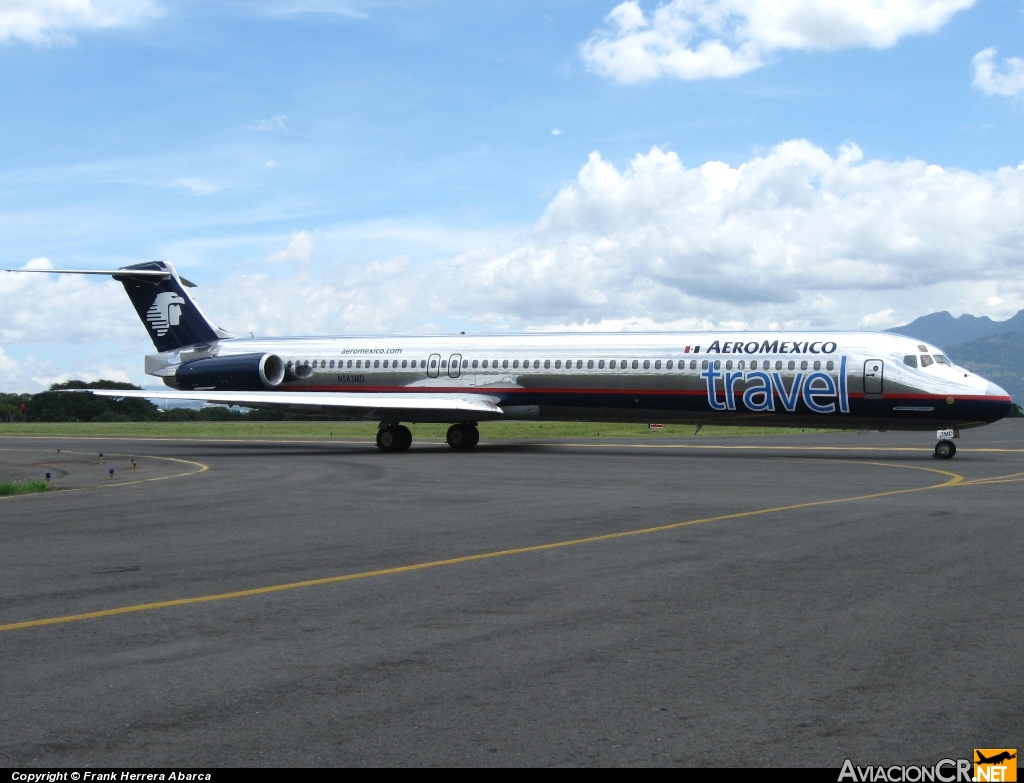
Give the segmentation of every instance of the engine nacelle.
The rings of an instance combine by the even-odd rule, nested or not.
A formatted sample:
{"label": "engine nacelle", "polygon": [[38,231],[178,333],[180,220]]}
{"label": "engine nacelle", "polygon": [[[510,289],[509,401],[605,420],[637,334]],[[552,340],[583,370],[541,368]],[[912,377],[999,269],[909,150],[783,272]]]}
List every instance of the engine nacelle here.
{"label": "engine nacelle", "polygon": [[176,387],[182,390],[209,389],[231,391],[256,391],[279,386],[285,378],[285,365],[281,358],[273,354],[244,354],[240,355],[210,357],[185,362],[178,367],[175,373]]}

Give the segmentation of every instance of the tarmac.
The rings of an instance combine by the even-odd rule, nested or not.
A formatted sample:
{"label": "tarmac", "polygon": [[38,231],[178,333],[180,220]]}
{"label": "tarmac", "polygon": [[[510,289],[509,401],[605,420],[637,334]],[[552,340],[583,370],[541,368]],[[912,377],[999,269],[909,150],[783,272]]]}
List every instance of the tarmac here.
{"label": "tarmac", "polygon": [[1019,688],[1024,676],[1024,591],[1021,581],[1024,419],[963,432],[954,460],[934,460],[930,433],[836,433],[734,438],[487,442],[470,452],[453,452],[440,442],[417,443],[405,454],[381,454],[370,442],[0,438],[0,480],[52,477],[54,492],[0,499],[0,765],[104,767],[463,765],[594,766],[598,765],[809,766],[933,764],[944,758],[970,758],[974,748],[1018,747],[1024,734]]}

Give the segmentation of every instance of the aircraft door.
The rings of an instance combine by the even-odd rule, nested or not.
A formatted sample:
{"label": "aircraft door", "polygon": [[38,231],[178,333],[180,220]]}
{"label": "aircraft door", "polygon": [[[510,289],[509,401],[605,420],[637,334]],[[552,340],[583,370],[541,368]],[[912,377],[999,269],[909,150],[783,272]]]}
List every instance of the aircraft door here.
{"label": "aircraft door", "polygon": [[872,359],[866,361],[864,365],[864,394],[883,394],[883,384],[884,364],[882,360]]}
{"label": "aircraft door", "polygon": [[449,360],[448,371],[449,378],[458,378],[460,374],[460,367],[462,358],[460,354],[452,354]]}
{"label": "aircraft door", "polygon": [[440,362],[440,355],[435,353],[430,355],[427,364],[427,376],[433,378],[437,378],[439,374]]}

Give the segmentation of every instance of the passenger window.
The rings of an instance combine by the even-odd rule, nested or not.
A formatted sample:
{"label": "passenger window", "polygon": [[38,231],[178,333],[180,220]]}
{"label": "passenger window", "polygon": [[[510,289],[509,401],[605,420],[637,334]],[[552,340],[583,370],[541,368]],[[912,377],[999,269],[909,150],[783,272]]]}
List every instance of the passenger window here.
{"label": "passenger window", "polygon": [[709,364],[708,360],[704,360],[702,363],[702,368],[703,370],[707,370],[709,366]]}
{"label": "passenger window", "polygon": [[464,369],[468,368],[469,364],[469,360],[463,359],[462,362],[462,368]]}
{"label": "passenger window", "polygon": [[356,360],[356,369],[361,368],[361,361],[363,360]]}
{"label": "passenger window", "polygon": [[752,370],[756,370],[757,368],[758,363],[756,360],[752,360],[750,364],[750,369]]}
{"label": "passenger window", "polygon": [[733,368],[733,361],[729,359],[726,363],[726,370],[732,370]]}
{"label": "passenger window", "polygon": [[918,366],[917,355],[905,355],[903,359],[904,364],[913,368],[917,368]]}
{"label": "passenger window", "polygon": [[775,369],[778,370],[782,370],[783,368],[783,362],[779,359],[776,363]]}
{"label": "passenger window", "polygon": [[[442,360],[441,362],[441,366],[442,370],[447,368],[448,360]],[[376,362],[375,365],[376,367]]]}
{"label": "passenger window", "polygon": [[506,369],[509,367],[509,360],[505,359],[504,361],[503,359],[502,367]]}
{"label": "passenger window", "polygon": [[544,361],[544,368],[546,369],[550,369],[551,365],[551,360],[547,359],[545,360]]}
{"label": "passenger window", "polygon": [[305,360],[304,362],[304,366],[308,368],[309,366],[310,368],[310,364],[309,360]]}
{"label": "passenger window", "polygon": [[347,366],[350,370],[353,366],[353,360],[349,359],[347,362]]}
{"label": "passenger window", "polygon": [[792,360],[788,362],[788,369],[792,371],[793,370],[795,370],[796,366],[796,365],[795,361],[792,361]]}
{"label": "passenger window", "polygon": [[657,370],[661,369],[662,365],[662,361],[658,359],[655,363],[655,369]]}
{"label": "passenger window", "polygon": [[593,369],[594,367],[594,360],[590,359],[587,364],[587,368],[589,369]]}
{"label": "passenger window", "polygon": [[555,369],[560,369],[562,364],[561,360],[555,360]]}
{"label": "passenger window", "polygon": [[605,360],[600,360],[598,363],[598,368],[600,369],[604,369],[606,364]]}
{"label": "passenger window", "polygon": [[335,360],[330,360],[329,367],[333,369],[335,366]]}
{"label": "passenger window", "polygon": [[572,360],[566,360],[565,364],[565,368],[567,369],[571,369],[572,367]]}
{"label": "passenger window", "polygon": [[639,364],[638,360],[634,359],[633,361],[632,359],[632,369],[638,369],[639,365]]}
{"label": "passenger window", "polygon": [[668,360],[666,363],[666,369],[669,370],[673,369],[673,360]]}
{"label": "passenger window", "polygon": [[920,357],[920,363],[922,368],[930,366],[934,363],[932,357],[926,354],[922,354]]}
{"label": "passenger window", "polygon": [[802,361],[800,366],[802,371],[803,370],[807,370],[808,368],[808,363],[805,359],[804,361]]}
{"label": "passenger window", "polygon": [[813,370],[817,371],[821,369],[821,364],[820,360],[815,360],[813,366]]}
{"label": "passenger window", "polygon": [[714,369],[718,370],[721,369],[722,364],[721,360],[716,360],[714,363]]}
{"label": "passenger window", "polygon": [[431,359],[430,362],[430,366],[432,369],[437,367],[437,360],[435,359]]}
{"label": "passenger window", "polygon": [[830,361],[827,362],[826,366],[826,370],[831,372],[834,368],[834,362],[830,360]]}
{"label": "passenger window", "polygon": [[483,360],[482,365],[482,369],[487,369],[489,365],[489,360]]}
{"label": "passenger window", "polygon": [[513,360],[513,369],[518,369],[519,367],[520,361],[518,360]]}
{"label": "passenger window", "polygon": [[745,369],[745,361],[743,360],[739,360],[737,366],[738,369],[741,370]]}
{"label": "passenger window", "polygon": [[420,362],[420,367],[421,369],[425,369],[426,367],[426,360],[421,359]]}
{"label": "passenger window", "polygon": [[582,369],[583,365],[583,360],[579,359],[581,360],[577,360],[576,365],[577,369]]}
{"label": "passenger window", "polygon": [[494,369],[498,369],[498,360],[491,360],[492,368]]}

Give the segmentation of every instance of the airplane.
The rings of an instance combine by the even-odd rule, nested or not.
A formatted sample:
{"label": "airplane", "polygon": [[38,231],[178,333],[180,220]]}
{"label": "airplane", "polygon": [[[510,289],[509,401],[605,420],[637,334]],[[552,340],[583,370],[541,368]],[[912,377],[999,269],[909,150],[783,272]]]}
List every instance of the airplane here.
{"label": "airplane", "polygon": [[145,372],[163,381],[168,391],[92,391],[100,396],[201,401],[294,413],[329,413],[337,418],[379,421],[376,445],[384,452],[405,452],[413,439],[404,423],[448,423],[447,442],[453,449],[472,449],[479,440],[478,422],[495,420],[655,422],[873,430],[937,430],[936,458],[953,458],[960,429],[996,422],[1010,412],[1013,401],[1004,389],[951,361],[938,347],[911,338],[888,333],[743,331],[639,333],[607,333],[259,338],[235,336],[209,322],[186,289],[196,286],[180,276],[170,262],[156,261],[105,270],[4,270],[10,272],[104,275],[122,283],[158,352],[145,356]]}
{"label": "airplane", "polygon": [[990,758],[986,758],[980,751],[975,751],[978,758],[976,763],[998,765],[1005,761],[1016,758],[1016,753],[1011,753],[1007,751],[1003,751]]}

